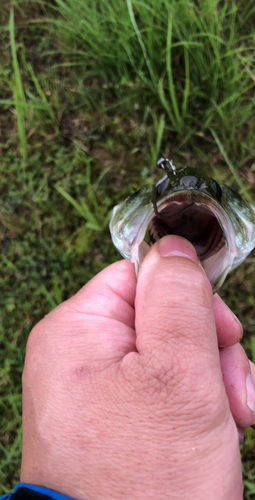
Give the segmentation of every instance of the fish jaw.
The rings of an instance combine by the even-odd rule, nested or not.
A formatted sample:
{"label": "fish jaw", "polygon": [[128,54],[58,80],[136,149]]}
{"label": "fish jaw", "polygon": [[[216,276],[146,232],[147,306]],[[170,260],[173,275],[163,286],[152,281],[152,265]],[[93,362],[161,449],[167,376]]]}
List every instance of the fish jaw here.
{"label": "fish jaw", "polygon": [[[185,167],[174,172],[172,176],[168,175],[159,181],[154,188],[148,186],[137,191],[114,209],[111,217],[110,228],[113,242],[124,258],[130,258],[135,265],[136,274],[142,262],[150,247],[144,240],[147,228],[151,229],[156,215],[154,197],[156,192],[156,206],[159,215],[158,220],[162,219],[159,214],[164,208],[164,202],[175,199],[177,205],[182,203],[183,211],[181,207],[170,210],[170,217],[163,217],[163,223],[156,223],[156,230],[161,226],[161,232],[151,239],[152,243],[167,234],[178,234],[189,240],[194,246],[210,281],[214,291],[222,285],[229,271],[238,266],[247,256],[255,246],[255,207],[226,185],[217,183],[212,179],[208,178],[195,169]],[[214,214],[214,222],[212,217],[208,216],[207,223],[206,237],[202,239],[202,253],[195,240],[196,233],[201,233],[200,221],[203,229],[203,221],[199,215],[190,218],[189,225],[180,217],[181,213],[186,210],[185,203],[195,206],[203,205]],[[225,239],[225,246],[222,245],[221,234],[215,222],[216,219]],[[175,232],[175,224],[171,224],[168,220],[177,217],[178,227]],[[180,201],[179,197],[183,189],[184,198]],[[204,203],[196,202],[202,197]],[[211,220],[213,231],[209,232]],[[164,220],[168,228],[164,230]],[[206,259],[202,255],[205,249]],[[212,244],[213,251],[209,252]]]}
{"label": "fish jaw", "polygon": [[[210,211],[212,216],[218,221],[218,227],[220,227],[222,232],[222,237],[226,240],[223,246],[215,253],[205,259],[200,256],[198,249],[192,240],[190,240],[197,252],[201,262],[210,281],[214,292],[221,286],[232,267],[237,254],[234,229],[226,212],[216,203],[206,196],[201,197],[201,193],[195,193],[183,193],[184,198],[195,205],[195,210],[202,211]],[[144,252],[144,248],[139,252],[135,247],[142,243],[137,239],[134,246],[131,249],[131,261],[135,263],[136,270],[141,265]],[[158,211],[162,213],[162,212],[169,202],[169,195],[165,201],[164,198],[158,206]],[[170,197],[170,201],[176,199],[176,205],[180,204],[180,197],[182,193],[177,196]],[[145,234],[147,228],[143,227],[143,229],[140,228],[140,237]],[[149,227],[155,216],[155,213],[153,213],[148,222]],[[185,234],[170,232],[170,234],[178,234],[186,238]]]}
{"label": "fish jaw", "polygon": [[140,210],[138,214],[132,213],[124,220],[120,218],[123,206],[123,203],[114,207],[109,225],[113,243],[124,258],[128,258],[134,263],[138,273],[139,266],[145,255],[140,247],[144,239],[150,218],[154,215],[153,206],[151,209],[145,208]]}
{"label": "fish jaw", "polygon": [[227,186],[222,184],[223,197],[224,201],[224,210],[230,214],[231,221],[234,227],[236,247],[236,254],[231,269],[232,270],[241,264],[255,247],[255,206],[247,201]]}
{"label": "fish jaw", "polygon": [[[227,214],[220,205],[211,200],[209,196],[194,192],[190,193],[184,192],[176,194],[169,194],[158,203],[158,209],[160,213],[170,205],[175,204],[174,213],[180,211],[178,205],[186,201],[197,206],[196,210],[200,211],[211,212],[211,216],[217,220],[225,240],[224,246],[214,255],[209,256],[202,264],[211,283],[214,291],[220,287],[228,273],[230,271],[237,256],[237,252],[235,242],[235,234],[230,220]],[[148,203],[146,207],[142,208],[133,206],[133,208],[127,215],[125,208],[125,202],[114,208],[110,225],[113,242],[123,256],[130,259],[135,265],[136,274],[138,274],[139,268],[150,247],[144,240],[147,228],[150,228],[155,217],[155,211],[152,203]],[[179,234],[170,232],[166,234]],[[185,237],[185,233],[180,235]],[[159,236],[158,239],[163,236]]]}
{"label": "fish jaw", "polygon": [[[143,241],[150,217],[154,213],[153,206],[151,201],[153,196],[153,189],[149,186],[148,186],[136,192],[121,203],[113,208],[109,226],[112,239],[115,246],[124,258],[131,259],[131,252],[137,241],[138,241],[138,247]],[[137,261],[139,261],[139,249],[137,249]],[[144,234],[143,232],[144,226],[145,227]],[[135,259],[131,261],[135,263]]]}

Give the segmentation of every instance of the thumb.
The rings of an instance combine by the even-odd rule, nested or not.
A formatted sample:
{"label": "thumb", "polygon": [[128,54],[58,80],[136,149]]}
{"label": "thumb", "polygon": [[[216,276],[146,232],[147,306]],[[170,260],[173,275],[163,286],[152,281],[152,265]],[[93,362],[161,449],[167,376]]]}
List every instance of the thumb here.
{"label": "thumb", "polygon": [[214,402],[220,398],[222,403],[222,398],[226,400],[221,371],[213,307],[213,296],[211,286],[198,260],[194,247],[186,240],[177,236],[166,236],[154,244],[144,260],[139,273],[137,286],[136,301],[136,317],[137,349],[139,354],[143,357],[149,373],[162,382],[176,388],[180,386],[185,402],[197,396],[202,404],[201,398],[210,399],[215,394]]}

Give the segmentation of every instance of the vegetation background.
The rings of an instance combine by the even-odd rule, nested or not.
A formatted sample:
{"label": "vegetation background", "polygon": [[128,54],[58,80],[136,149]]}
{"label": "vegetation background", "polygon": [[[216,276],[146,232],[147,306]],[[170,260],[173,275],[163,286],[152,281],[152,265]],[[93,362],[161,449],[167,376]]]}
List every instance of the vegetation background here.
{"label": "vegetation background", "polygon": [[[18,481],[21,453],[21,377],[27,337],[34,324],[59,303],[73,294],[96,273],[120,257],[112,245],[108,229],[110,209],[140,187],[156,181],[161,176],[155,170],[156,161],[162,154],[173,159],[174,164],[196,166],[206,173],[238,190],[250,200],[255,201],[255,149],[254,142],[255,122],[254,73],[255,7],[253,0],[231,0],[227,2],[216,0],[73,0],[24,1],[0,2],[0,76],[1,133],[0,190],[1,290],[0,341],[0,495],[10,491]],[[220,293],[223,298],[240,319],[244,327],[244,346],[250,358],[255,361],[255,257],[253,252],[242,266],[229,276]],[[255,498],[255,432],[249,429],[241,447],[246,500]]]}

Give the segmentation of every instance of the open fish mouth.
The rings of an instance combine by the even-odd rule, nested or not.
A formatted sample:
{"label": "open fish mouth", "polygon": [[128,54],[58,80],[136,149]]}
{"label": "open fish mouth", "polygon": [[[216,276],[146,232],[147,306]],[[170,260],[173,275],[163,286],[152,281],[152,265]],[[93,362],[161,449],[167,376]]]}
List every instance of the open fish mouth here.
{"label": "open fish mouth", "polygon": [[[219,275],[222,275],[222,268],[224,268],[224,276],[230,269],[236,254],[233,250],[235,237],[232,227],[227,215],[218,204],[205,195],[201,196],[201,192],[187,192],[185,191],[168,197],[160,202],[148,215],[150,215],[141,224],[136,238],[131,249],[131,259],[135,264],[138,260],[140,264],[150,247],[143,241],[147,230],[150,241],[152,244],[167,235],[177,235],[189,240],[194,247],[201,263],[211,283],[214,284]],[[139,257],[136,258],[137,249],[139,249]]]}
{"label": "open fish mouth", "polygon": [[[255,246],[255,206],[247,201],[229,187],[206,176],[198,170],[190,167],[176,169],[171,161],[161,158],[157,165],[168,174],[153,187],[147,186],[134,193],[120,204],[114,207],[110,223],[110,229],[113,242],[121,254],[133,262],[137,273],[142,262],[150,247],[148,243],[152,244],[167,235],[177,235],[189,240],[195,249],[214,291],[221,286],[230,270],[238,266],[247,256]],[[171,166],[170,171],[166,162]]]}
{"label": "open fish mouth", "polygon": [[227,244],[226,236],[218,219],[210,207],[198,202],[194,202],[191,204],[185,200],[181,201],[169,200],[169,202],[165,203],[159,212],[160,218],[156,214],[149,223],[148,228],[150,240],[153,243],[166,235],[172,234],[181,236],[190,241],[195,248],[198,257],[201,262],[216,254],[218,255],[226,250]]}

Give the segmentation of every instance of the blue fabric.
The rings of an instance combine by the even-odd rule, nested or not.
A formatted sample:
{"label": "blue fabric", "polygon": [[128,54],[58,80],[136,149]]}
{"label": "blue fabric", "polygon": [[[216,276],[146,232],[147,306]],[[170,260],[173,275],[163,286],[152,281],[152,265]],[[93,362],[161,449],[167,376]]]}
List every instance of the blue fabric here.
{"label": "blue fabric", "polygon": [[48,495],[53,498],[57,500],[76,500],[71,497],[65,495],[53,490],[43,487],[35,485],[33,485],[25,483],[18,483],[18,484],[13,491],[13,492],[3,495],[5,496],[0,497],[0,500],[6,500],[10,499],[11,500],[11,495],[18,490],[19,487],[25,487],[38,492]]}

